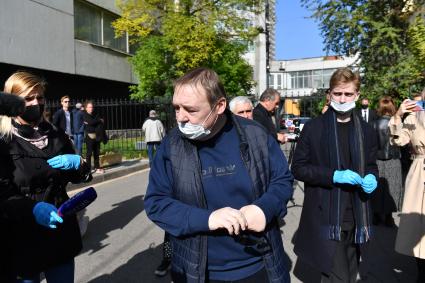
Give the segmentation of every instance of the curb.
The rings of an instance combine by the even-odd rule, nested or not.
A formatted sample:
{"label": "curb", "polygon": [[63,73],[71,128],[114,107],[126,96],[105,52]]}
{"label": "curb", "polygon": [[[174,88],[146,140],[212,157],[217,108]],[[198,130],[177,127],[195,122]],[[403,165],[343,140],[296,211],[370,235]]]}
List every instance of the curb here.
{"label": "curb", "polygon": [[[131,166],[131,161],[121,163],[119,167],[111,168],[110,172],[107,171],[103,174],[93,174],[93,179],[89,182],[85,183],[73,184],[68,184],[67,189],[68,192],[82,188],[88,187],[95,184],[110,180],[127,175],[145,169],[149,168],[149,162],[138,161],[139,164],[132,165]],[[130,165],[125,165],[129,163]]]}

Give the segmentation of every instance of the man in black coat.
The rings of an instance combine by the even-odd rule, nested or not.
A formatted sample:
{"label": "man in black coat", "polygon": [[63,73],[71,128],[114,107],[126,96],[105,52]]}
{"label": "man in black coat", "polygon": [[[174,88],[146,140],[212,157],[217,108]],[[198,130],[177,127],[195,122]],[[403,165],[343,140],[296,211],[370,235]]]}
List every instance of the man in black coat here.
{"label": "man in black coat", "polygon": [[370,125],[373,125],[374,121],[378,119],[378,116],[375,110],[369,108],[369,99],[365,97],[361,99],[361,109],[359,109],[357,110],[358,116],[359,114],[361,118]]}
{"label": "man in black coat", "polygon": [[253,119],[262,125],[266,129],[268,133],[275,137],[278,142],[283,143],[285,142],[285,137],[283,133],[277,133],[276,127],[273,122],[272,117],[276,109],[279,105],[280,99],[280,95],[278,91],[271,88],[269,88],[264,91],[260,97],[260,101],[253,111]]}
{"label": "man in black coat", "polygon": [[356,282],[359,259],[359,248],[371,239],[370,209],[369,204],[370,193],[376,188],[378,172],[376,163],[377,141],[373,128],[368,125],[357,115],[353,114],[360,84],[360,76],[347,68],[338,69],[332,76],[330,83],[330,92],[331,102],[329,110],[322,115],[308,122],[304,127],[298,142],[292,163],[292,171],[296,179],[304,182],[305,196],[299,227],[295,240],[295,251],[299,260],[320,272],[318,281],[325,282]]}
{"label": "man in black coat", "polygon": [[68,96],[64,96],[61,98],[61,102],[62,108],[57,111],[53,116],[53,124],[60,129],[62,129],[68,136],[73,137],[74,130],[73,127],[73,114],[69,107],[70,103],[70,97]]}

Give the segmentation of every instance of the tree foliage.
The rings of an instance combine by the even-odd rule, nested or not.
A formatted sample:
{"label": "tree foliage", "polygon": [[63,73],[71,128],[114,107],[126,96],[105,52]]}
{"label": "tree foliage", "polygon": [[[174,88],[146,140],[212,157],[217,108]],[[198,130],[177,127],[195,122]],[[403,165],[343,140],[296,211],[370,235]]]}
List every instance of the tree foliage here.
{"label": "tree foliage", "polygon": [[424,34],[425,26],[420,12],[425,2],[424,0],[310,0],[300,0],[304,5],[312,11],[312,17],[318,21],[323,38],[326,51],[338,54],[349,55],[359,53],[359,66],[363,76],[362,92],[371,99],[376,101],[382,94],[389,94],[400,100],[409,96],[412,89],[423,87],[425,83],[424,72],[425,68],[424,51],[425,38]]}
{"label": "tree foliage", "polygon": [[171,83],[176,78],[196,67],[205,66],[213,68],[220,76],[229,94],[248,94],[253,87],[252,74],[252,69],[242,56],[247,50],[248,45],[259,32],[258,28],[252,25],[248,16],[261,12],[262,0],[146,0],[119,0],[117,3],[122,12],[122,16],[113,23],[117,36],[122,36],[127,32],[134,43],[139,45],[138,51],[131,60],[140,82],[138,86],[132,88],[132,98],[141,99],[157,96],[170,96],[172,89]]}

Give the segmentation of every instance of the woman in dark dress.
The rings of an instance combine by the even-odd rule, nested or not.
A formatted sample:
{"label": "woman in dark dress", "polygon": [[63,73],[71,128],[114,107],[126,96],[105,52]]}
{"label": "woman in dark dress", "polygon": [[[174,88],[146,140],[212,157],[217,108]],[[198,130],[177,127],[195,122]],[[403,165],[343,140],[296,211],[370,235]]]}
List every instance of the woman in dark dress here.
{"label": "woman in dark dress", "polygon": [[45,82],[36,75],[21,71],[11,75],[5,83],[4,91],[22,97],[25,101],[26,108],[24,113],[15,118],[0,116],[0,133],[1,137],[0,156],[2,168],[0,178],[0,201],[5,204],[2,208],[2,222],[7,227],[2,227],[2,231],[9,231],[3,244],[7,245],[7,255],[10,272],[13,282],[40,282],[40,273],[44,272],[47,282],[74,282],[74,257],[80,252],[82,245],[78,224],[74,215],[60,217],[57,212],[57,208],[68,199],[66,188],[68,182],[76,183],[91,179],[89,166],[76,154],[70,139],[63,131],[58,130],[43,118]]}

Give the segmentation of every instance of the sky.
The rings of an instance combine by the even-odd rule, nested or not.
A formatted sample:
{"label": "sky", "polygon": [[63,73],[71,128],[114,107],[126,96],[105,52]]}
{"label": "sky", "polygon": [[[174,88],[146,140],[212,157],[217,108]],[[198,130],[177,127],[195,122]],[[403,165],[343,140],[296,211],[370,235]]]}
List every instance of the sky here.
{"label": "sky", "polygon": [[305,8],[301,6],[300,0],[276,0],[276,55],[274,59],[281,60],[316,57],[326,55],[325,51],[323,51],[323,40],[320,34],[318,23],[311,19],[307,18],[311,13]]}

